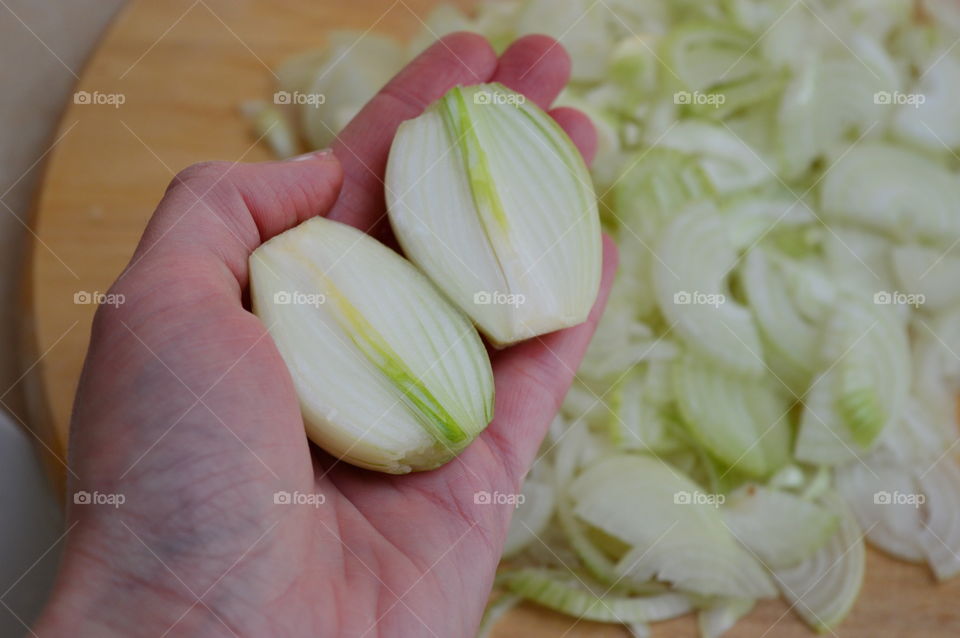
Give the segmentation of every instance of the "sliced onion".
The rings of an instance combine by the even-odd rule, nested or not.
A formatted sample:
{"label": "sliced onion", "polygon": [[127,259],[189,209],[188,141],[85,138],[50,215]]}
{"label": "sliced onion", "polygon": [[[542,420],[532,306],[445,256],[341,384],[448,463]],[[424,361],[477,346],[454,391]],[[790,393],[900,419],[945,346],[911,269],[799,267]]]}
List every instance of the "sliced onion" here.
{"label": "sliced onion", "polygon": [[863,580],[865,561],[865,550],[860,528],[853,514],[840,497],[832,493],[827,493],[821,503],[840,517],[839,528],[826,544],[813,557],[794,567],[774,571],[773,574],[784,596],[795,612],[817,631],[824,632],[834,629],[846,616],[858,596]]}
{"label": "sliced onion", "polygon": [[835,532],[839,521],[837,516],[825,508],[794,495],[752,484],[748,484],[730,494],[721,510],[725,522],[737,540],[761,560],[768,569],[782,569],[801,563],[817,552]]}
{"label": "sliced onion", "polygon": [[632,623],[664,620],[688,613],[692,607],[688,598],[682,594],[670,593],[651,596],[626,597],[591,591],[576,577],[562,572],[539,569],[527,568],[500,572],[496,582],[510,592],[554,610],[584,619],[605,622]]}
{"label": "sliced onion", "polygon": [[678,359],[674,367],[674,387],[684,423],[695,438],[728,467],[754,477],[762,477],[771,474],[788,462],[791,433],[789,418],[790,403],[767,378],[762,380],[729,372],[703,358],[688,354]]}
{"label": "sliced onion", "polygon": [[738,620],[747,614],[755,606],[755,600],[747,598],[727,598],[716,602],[698,612],[698,626],[701,638],[718,638],[734,626]]}
{"label": "sliced onion", "polygon": [[926,498],[926,520],[923,533],[918,537],[935,576],[940,580],[951,578],[960,572],[960,465],[953,456],[945,456],[919,475],[919,484]]}
{"label": "sliced onion", "polygon": [[665,231],[656,249],[659,259],[654,266],[654,282],[660,308],[666,318],[690,345],[730,369],[748,373],[757,373],[763,370],[760,336],[749,310],[733,299],[726,277],[737,261],[736,246],[728,237],[725,221],[709,206],[697,206],[678,215]]}
{"label": "sliced onion", "polygon": [[[884,463],[873,456],[869,465],[862,463],[852,463],[836,471],[837,489],[852,509],[862,529],[866,531],[868,542],[897,558],[913,562],[924,561],[924,555],[920,539],[923,528],[922,512],[916,503],[915,495],[919,493],[919,488],[911,471],[893,462]],[[914,496],[914,503],[899,500],[898,495]]]}
{"label": "sliced onion", "polygon": [[594,464],[575,480],[570,489],[577,517],[632,547],[618,562],[617,573],[634,582],[646,582],[653,578],[671,583],[679,589],[705,595],[736,595],[744,597],[770,597],[775,593],[766,572],[734,539],[724,524],[717,508],[696,485],[662,462],[644,455],[620,455],[606,458]]}

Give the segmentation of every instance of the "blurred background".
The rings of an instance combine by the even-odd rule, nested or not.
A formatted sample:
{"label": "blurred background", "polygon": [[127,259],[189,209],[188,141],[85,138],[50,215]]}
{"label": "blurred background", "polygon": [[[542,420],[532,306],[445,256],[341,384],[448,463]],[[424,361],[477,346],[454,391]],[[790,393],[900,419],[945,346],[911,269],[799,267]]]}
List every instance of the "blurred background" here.
{"label": "blurred background", "polygon": [[41,457],[42,444],[23,424],[28,420],[22,375],[33,362],[22,363],[19,356],[26,335],[21,332],[23,283],[33,197],[43,173],[44,161],[56,139],[58,125],[84,64],[112,17],[123,4],[122,0],[3,0],[0,10],[0,63],[0,121],[4,122],[5,132],[0,139],[0,321],[0,477],[0,637],[22,636],[42,606],[55,571],[62,528],[61,505]]}

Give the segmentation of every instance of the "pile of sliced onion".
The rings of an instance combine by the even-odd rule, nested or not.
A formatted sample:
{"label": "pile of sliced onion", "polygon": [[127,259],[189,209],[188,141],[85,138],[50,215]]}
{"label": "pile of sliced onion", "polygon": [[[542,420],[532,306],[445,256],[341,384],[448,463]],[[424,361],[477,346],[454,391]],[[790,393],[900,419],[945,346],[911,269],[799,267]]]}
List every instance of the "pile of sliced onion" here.
{"label": "pile of sliced onion", "polygon": [[798,3],[788,0],[511,0],[479,4],[470,15],[444,5],[426,19],[427,29],[407,47],[378,38],[331,38],[331,49],[302,56],[285,68],[282,89],[336,95],[324,108],[300,109],[292,120],[270,106],[253,109],[259,128],[281,121],[270,140],[281,154],[324,141],[384,82],[369,61],[392,50],[386,73],[438,35],[465,28],[483,33],[499,51],[524,32],[545,32],[559,39],[573,57],[573,80],[558,103],[583,109],[596,123],[600,147],[592,169],[604,225],[620,244],[621,268],[601,327],[526,484],[524,504],[516,510],[496,598],[483,626],[523,599],[584,619],[622,624],[643,637],[651,622],[696,610],[702,636],[720,636],[764,597],[780,595],[818,632],[834,629],[854,605],[864,576],[864,540],[894,557],[929,565],[932,580],[960,573],[960,479],[954,399],[960,386],[960,238],[960,47],[960,13],[952,0],[814,0]]}

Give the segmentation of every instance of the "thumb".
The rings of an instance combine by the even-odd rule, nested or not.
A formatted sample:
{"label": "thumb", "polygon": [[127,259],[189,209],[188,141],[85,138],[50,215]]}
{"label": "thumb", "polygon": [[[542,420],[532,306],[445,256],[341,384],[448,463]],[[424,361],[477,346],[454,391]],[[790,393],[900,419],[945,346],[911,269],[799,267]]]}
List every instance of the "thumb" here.
{"label": "thumb", "polygon": [[222,283],[238,291],[247,286],[247,263],[250,253],[263,242],[313,216],[325,214],[334,205],[340,190],[342,175],[340,164],[330,151],[321,151],[286,161],[244,164],[224,162],[208,162],[192,165],[176,175],[152,217],[130,262],[120,279],[139,269],[149,270],[150,263],[171,259],[183,262],[227,267],[220,270],[225,279]]}

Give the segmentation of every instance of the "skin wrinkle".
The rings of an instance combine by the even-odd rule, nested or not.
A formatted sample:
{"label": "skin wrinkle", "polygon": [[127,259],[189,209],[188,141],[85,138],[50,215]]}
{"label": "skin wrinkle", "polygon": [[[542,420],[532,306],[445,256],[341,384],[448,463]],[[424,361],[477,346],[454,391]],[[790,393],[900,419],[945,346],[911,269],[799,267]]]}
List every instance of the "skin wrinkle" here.
{"label": "skin wrinkle", "polygon": [[[163,575],[170,576],[165,568],[141,546],[143,552],[139,555],[138,562],[153,565],[153,571],[142,575],[128,569],[102,569],[99,573],[106,574],[112,585],[98,598],[93,599],[83,613],[85,617],[88,614],[108,626],[113,626],[120,630],[120,635],[126,635],[131,628],[124,625],[123,621],[128,620],[125,616],[112,613],[103,614],[104,610],[112,612],[116,610],[119,597],[132,596],[141,591],[149,592],[153,595],[159,595],[170,603],[173,609],[182,604],[181,613],[192,600],[190,594],[182,584],[174,579],[170,581],[171,586],[167,587],[162,584],[168,580],[153,577],[149,574],[158,573],[162,569]],[[80,544],[78,558],[99,563],[101,559],[87,550],[94,544]],[[148,614],[151,609],[141,609],[140,614]],[[129,536],[129,532],[124,528],[123,532]],[[164,621],[158,617],[159,623]]]}
{"label": "skin wrinkle", "polygon": [[[315,161],[298,163],[271,162],[267,165],[271,174],[277,173],[274,180],[250,175],[249,166],[223,162],[210,162],[192,166],[180,172],[165,196],[173,204],[182,203],[187,213],[174,215],[174,221],[151,222],[146,235],[163,237],[163,242],[177,238],[181,232],[198,225],[204,229],[208,224],[207,233],[191,233],[187,235],[191,246],[198,242],[212,252],[223,255],[240,286],[245,286],[247,278],[247,255],[264,240],[318,213],[313,201],[332,201],[339,192],[341,179],[339,168],[329,159],[319,158]],[[200,215],[197,221],[194,213],[205,210],[221,219],[220,223]],[[282,179],[288,171],[305,174],[303,180]],[[273,220],[267,211],[282,210],[285,214],[281,220]],[[222,246],[231,246],[239,241],[244,251],[223,251]],[[244,182],[242,189],[230,180],[234,177]],[[162,234],[174,223],[178,224],[167,235]],[[324,175],[320,168],[324,171],[335,170],[332,175]],[[278,187],[277,179],[282,180],[283,188]],[[210,241],[211,236],[217,237],[218,241]],[[155,223],[159,232],[154,232]]]}
{"label": "skin wrinkle", "polygon": [[[335,154],[345,162],[357,165],[357,170],[345,172],[344,189],[345,196],[330,214],[330,218],[356,227],[368,234],[387,239],[385,243],[396,244],[386,214],[387,207],[384,192],[383,178],[389,154],[389,147],[378,153],[375,160],[362,163],[358,162],[346,145],[340,142],[341,149]],[[408,94],[401,88],[392,87],[388,84],[375,99],[381,102],[392,101],[393,105],[384,105],[382,110],[397,110],[411,113],[411,119],[422,111],[423,96]],[[379,215],[369,225],[357,224],[359,215],[372,209],[379,211]],[[356,198],[350,198],[355,192]]]}
{"label": "skin wrinkle", "polygon": [[[318,600],[325,600],[337,596],[338,592],[330,586],[332,578],[311,565],[304,565],[302,570],[296,572],[285,586],[280,588],[270,588],[271,595],[266,604],[263,615],[265,619],[278,618],[307,618],[309,614],[295,614],[292,610],[307,609],[316,605]],[[320,556],[324,548],[320,533],[316,531],[304,537],[311,545],[310,555]],[[328,622],[332,622],[336,630],[329,633],[336,636],[343,625],[339,610],[339,605],[334,605],[333,609],[336,613],[330,618],[324,618]],[[316,583],[326,586],[324,593],[320,596],[308,594]],[[307,635],[316,636],[325,635],[318,622]],[[288,523],[289,518],[283,518],[273,533],[281,532]],[[285,604],[285,600],[293,600],[294,604]],[[255,604],[254,600],[249,602],[248,607]],[[286,634],[295,636],[300,634]]]}
{"label": "skin wrinkle", "polygon": [[[204,195],[204,205],[200,210],[220,220],[203,220],[214,229],[206,235],[219,235],[218,241],[205,240],[202,245],[211,252],[215,251],[224,256],[232,271],[238,273],[237,280],[243,283],[246,260],[241,258],[241,254],[247,254],[255,248],[259,239],[259,230],[251,213],[254,210],[248,202],[249,195],[221,183],[213,187],[208,194]],[[238,215],[232,212],[236,210],[247,210],[248,214]],[[218,200],[214,205],[207,205],[206,198]],[[242,251],[234,250],[238,243]]]}
{"label": "skin wrinkle", "polygon": [[[403,553],[403,548],[395,543],[389,534],[382,528],[375,521],[356,509],[351,507],[351,512],[359,516],[389,545],[398,553]],[[413,556],[406,554],[406,557],[418,578],[424,574],[428,574],[433,561],[428,559],[428,564],[422,564]],[[434,495],[428,490],[418,490],[419,494],[427,500],[433,502],[439,502],[443,507],[447,507],[447,502],[441,499],[436,500]],[[473,521],[466,514],[465,510],[459,507],[461,498],[451,499],[457,505],[461,516],[465,523],[473,524]],[[393,610],[402,609],[402,605],[397,604]],[[399,596],[403,590],[393,589]],[[444,485],[449,489],[451,487],[449,483]],[[390,604],[393,604],[393,598],[390,598]],[[492,547],[496,545],[495,543],[489,543]],[[356,560],[351,554],[350,558]],[[339,526],[340,517],[337,520]],[[361,567],[365,572],[366,568]],[[463,533],[463,529],[458,533]]]}
{"label": "skin wrinkle", "polygon": [[[193,602],[192,595],[180,581],[173,577],[163,564],[169,566],[172,571],[186,582],[196,594],[200,595],[216,583],[212,590],[204,597],[204,601],[213,608],[222,610],[218,615],[227,620],[231,614],[228,610],[238,607],[238,603],[234,594],[219,590],[227,589],[233,591],[229,588],[231,576],[237,576],[237,572],[241,569],[241,565],[236,566],[229,574],[218,583],[215,579],[211,582],[191,583],[191,575],[197,566],[196,560],[178,551],[173,553],[165,551],[166,548],[162,540],[166,534],[159,530],[138,530],[134,528],[152,550],[159,556],[163,563],[141,546],[142,566],[138,572],[125,571],[128,580],[157,586],[165,582],[170,583],[171,588],[185,592],[177,598],[185,602],[182,612]],[[222,571],[236,559],[225,551],[222,556],[223,560],[218,562],[213,571]],[[219,621],[212,617],[206,609],[198,603],[190,613],[194,616],[199,608],[201,614],[209,617],[210,622],[219,625]],[[261,553],[253,551],[251,557]],[[189,616],[180,622],[187,622]],[[243,550],[236,550],[238,555]]]}
{"label": "skin wrinkle", "polygon": [[[312,204],[315,200],[332,201],[339,191],[342,179],[339,167],[330,160],[320,158],[307,162],[297,163],[297,169],[306,171],[310,170],[317,173],[308,180],[300,180],[287,184],[281,188],[273,181],[260,179],[262,193],[257,200],[247,205],[255,225],[258,235],[258,240],[251,250],[284,229],[291,228],[299,223],[317,215],[321,212]],[[269,210],[287,210],[286,218],[279,224],[272,222]],[[335,176],[317,180],[322,174],[321,169],[325,171],[335,166]],[[285,169],[291,164],[283,164],[281,168]]]}
{"label": "skin wrinkle", "polygon": [[[195,399],[194,394],[202,397],[210,388],[212,381],[208,381],[202,385],[191,383],[191,376],[205,376],[211,370],[219,371],[218,378],[235,362],[228,356],[218,356],[216,360],[206,362],[202,369],[178,366],[178,348],[191,333],[189,328],[179,327],[176,322],[179,314],[188,311],[217,315],[217,307],[208,296],[205,301],[199,290],[196,299],[191,299],[178,306],[174,305],[149,309],[151,319],[159,318],[160,331],[147,329],[135,317],[128,321],[121,317],[116,318],[119,329],[113,331],[136,344],[135,357],[143,360],[148,365],[154,366],[190,398],[191,404]],[[203,345],[214,353],[220,347],[231,344],[252,343],[263,334],[262,324],[248,313],[232,312],[228,315],[220,314],[220,330],[215,339]],[[255,347],[247,356],[254,355]],[[158,322],[149,322],[152,327]],[[185,389],[181,382],[187,384]]]}
{"label": "skin wrinkle", "polygon": [[411,114],[411,117],[415,117],[434,101],[428,97],[414,92],[410,89],[401,84],[391,84],[384,87],[378,99],[385,100],[392,100],[397,104],[390,109],[399,112],[407,112]]}
{"label": "skin wrinkle", "polygon": [[[284,211],[285,215],[280,225],[283,228],[293,228],[301,218],[307,218],[306,213],[308,197],[306,193],[306,186],[301,182],[296,182],[278,190],[272,183],[264,184],[264,199],[269,208]],[[250,252],[277,233],[268,228],[262,210],[265,206],[257,202],[252,202],[244,191],[239,191],[239,195],[250,212],[246,217],[253,221],[257,236],[255,245],[249,248]]]}
{"label": "skin wrinkle", "polygon": [[[242,216],[244,220],[237,220],[235,215],[226,215],[227,219],[221,218],[228,227],[233,226],[233,232],[221,227],[215,230],[224,235],[224,242],[234,243],[239,241],[238,236],[243,239],[244,255],[248,254],[262,242],[262,232],[256,221],[254,213],[256,205],[245,192],[234,190],[233,197],[229,198],[239,200],[235,203],[229,201],[226,205],[228,210],[233,210],[240,206],[249,213]],[[248,280],[248,259],[230,251],[225,257],[224,261],[229,264],[230,270],[238,283],[242,287],[246,287]],[[221,242],[217,242],[214,248],[207,249],[220,252]],[[205,246],[211,242],[204,242]],[[215,186],[214,190],[221,187]]]}
{"label": "skin wrinkle", "polygon": [[[348,582],[347,564],[344,558],[344,549],[341,544],[342,534],[341,518],[335,513],[333,517],[333,522],[336,529],[336,537],[338,541],[334,550],[339,554],[340,578],[341,582]],[[338,613],[337,618],[341,630],[347,626],[348,620]],[[339,611],[340,609],[349,610],[351,606],[347,605],[341,603],[334,606],[335,610]],[[346,594],[347,589],[342,592],[333,587],[335,597],[340,598],[342,594]],[[315,531],[314,536],[319,544],[321,536]],[[339,501],[334,505],[339,507]],[[316,530],[316,525],[313,529]],[[321,553],[317,552],[318,556]]]}
{"label": "skin wrinkle", "polygon": [[[290,219],[285,220],[284,228],[293,228],[298,222],[318,215],[320,211],[313,209],[310,204],[312,198],[308,192],[307,186],[301,182],[295,182],[288,191],[278,189],[272,185],[270,186],[274,191],[274,195],[280,203],[281,208],[289,207],[290,211],[298,211],[291,215]],[[263,243],[269,236],[258,225],[259,243]]]}
{"label": "skin wrinkle", "polygon": [[[152,485],[142,489],[148,494],[162,494],[171,490],[179,482],[189,483],[187,479],[193,474],[208,475],[197,472],[198,468],[212,467],[209,460],[227,457],[221,447],[204,453],[199,452],[200,445],[205,442],[220,443],[207,435],[203,436],[197,432],[191,434],[192,446],[188,452],[176,455],[171,461],[152,460],[150,456],[144,457],[143,461],[131,470],[126,479],[105,485],[107,487],[121,489],[128,481],[133,482],[149,479]],[[236,470],[238,463],[234,462],[227,470]],[[237,462],[243,457],[234,455]],[[195,409],[203,410],[202,405]],[[157,446],[164,446],[162,441]],[[102,480],[98,482],[103,486]],[[142,438],[137,443],[143,442]]]}
{"label": "skin wrinkle", "polygon": [[420,114],[424,108],[443,94],[448,87],[458,84],[472,84],[484,81],[493,75],[499,63],[493,50],[483,37],[469,32],[459,32],[443,37],[443,45],[432,47],[419,56],[383,88],[382,94],[396,95],[397,87],[405,89],[399,93],[417,97],[409,105],[411,111],[395,111],[398,122]]}
{"label": "skin wrinkle", "polygon": [[[339,504],[343,507],[347,507],[351,515],[360,519],[374,531],[400,555],[404,556],[413,568],[421,573],[426,570],[425,566],[419,564],[415,558],[404,552],[402,546],[396,544],[391,537],[376,525],[372,519],[359,510],[351,503],[347,502],[346,504]],[[338,516],[336,520],[337,524],[338,538],[345,543],[344,538],[340,533],[341,518]],[[347,490],[342,489],[330,478],[331,482],[345,493]],[[396,497],[401,498],[403,495],[398,493]]]}
{"label": "skin wrinkle", "polygon": [[[231,626],[229,614],[217,613],[218,619],[205,606],[198,602],[193,608],[188,606],[189,612],[185,609],[180,612],[187,611],[186,615],[178,621],[167,636],[175,636],[183,630],[187,631],[188,635],[219,636],[226,638],[236,638],[240,636],[244,636],[246,632],[241,631],[238,627]],[[170,619],[170,625],[177,618]]]}
{"label": "skin wrinkle", "polygon": [[540,359],[534,359],[535,364],[527,363],[527,365],[513,367],[512,374],[524,382],[524,393],[522,397],[518,397],[521,404],[548,405],[551,412],[557,412],[563,400],[550,393],[549,381],[552,371],[552,367]]}
{"label": "skin wrinkle", "polygon": [[[525,88],[524,94],[542,108],[547,108],[556,94],[566,82],[571,70],[571,61],[566,51],[556,45],[556,41],[548,36],[540,35],[530,35],[511,45],[508,50],[512,55],[505,54],[498,64],[496,72],[497,80],[509,88],[515,90],[519,87]],[[531,68],[528,61],[540,59],[547,55],[547,51],[556,52],[551,59],[551,64],[538,64]]]}
{"label": "skin wrinkle", "polygon": [[[175,220],[179,219],[169,234],[175,234],[183,228],[198,223],[198,218],[215,230],[215,232],[191,236],[191,241],[199,241],[204,247],[211,243],[207,238],[211,233],[219,237],[223,233],[222,239],[226,242],[226,235],[230,235],[231,243],[237,241],[238,237],[245,238],[242,244],[249,251],[256,245],[251,236],[250,227],[256,225],[251,215],[244,215],[245,219],[239,219],[231,212],[236,210],[236,199],[241,195],[230,183],[225,181],[225,175],[240,169],[233,169],[231,164],[226,162],[210,162],[197,169],[190,167],[181,172],[186,174],[177,187],[171,190],[170,199],[183,200],[184,213],[176,215]],[[205,212],[219,217],[223,224],[210,220],[202,215],[196,216],[197,212]],[[219,210],[226,214],[218,214]],[[233,229],[232,234],[227,228]]]}
{"label": "skin wrinkle", "polygon": [[[237,636],[251,635],[262,635],[263,631],[251,632],[250,624],[255,624],[244,619],[244,631],[235,626],[232,618],[236,615],[242,618],[252,611],[260,620],[260,626],[273,634],[275,630],[274,619],[260,609],[262,597],[255,598],[246,593],[243,588],[255,579],[242,574],[243,564],[239,563],[207,592],[207,588],[195,590],[198,596],[203,595],[203,602],[214,610],[224,610],[217,613],[233,629]],[[254,591],[272,593],[274,583],[263,582]],[[267,561],[270,557],[255,549],[247,555],[249,559],[264,556]],[[206,609],[199,601],[191,613],[199,609],[205,613]]]}
{"label": "skin wrinkle", "polygon": [[[211,298],[231,304],[231,309],[236,298],[235,293],[222,287],[221,269],[227,267],[220,262],[217,267],[211,256],[205,253],[198,254],[177,252],[163,252],[155,256],[166,273],[163,277],[150,276],[153,273],[138,273],[122,279],[112,290],[125,296],[124,304],[117,308],[102,305],[97,312],[97,317],[121,319],[138,335],[143,324],[151,325],[152,313],[161,311],[182,313],[186,310],[202,309],[210,307]],[[226,283],[232,284],[233,290],[240,290],[232,275]],[[119,328],[124,332],[128,332],[118,321]]]}
{"label": "skin wrinkle", "polygon": [[[253,539],[265,531],[252,524],[256,521],[236,516],[217,516],[222,510],[211,510],[199,518],[181,518],[173,515],[165,525],[156,525],[135,532],[157,556],[196,591],[202,591],[211,585],[232,562],[248,548],[232,543],[228,530],[219,531],[220,527],[231,527],[234,531],[248,527],[254,532]],[[191,583],[194,572],[200,576],[207,575],[207,582]]]}
{"label": "skin wrinkle", "polygon": [[[496,70],[497,58],[489,44],[481,37],[475,34],[461,32],[445,36],[442,44],[435,45],[420,55],[364,107],[354,122],[377,122],[377,128],[373,130],[352,122],[338,137],[333,150],[344,166],[344,185],[340,200],[329,214],[330,218],[348,223],[364,230],[378,232],[384,222],[374,223],[385,211],[382,178],[392,137],[401,122],[419,115],[425,105],[442,96],[449,87],[458,84],[470,84],[488,80]],[[361,162],[354,154],[365,158]],[[375,210],[376,216],[368,215]]]}
{"label": "skin wrinkle", "polygon": [[[541,372],[528,370],[525,366],[519,366],[513,365],[510,371],[510,377],[523,388],[521,392],[510,397],[513,404],[508,408],[520,411],[526,411],[531,406],[547,406],[541,409],[549,410],[553,414],[557,413],[563,399],[553,396],[545,385],[544,374],[549,374],[549,367],[538,368]],[[518,465],[507,466],[511,476],[516,478],[520,470]],[[522,465],[523,459],[514,452],[509,455],[518,460]],[[496,430],[485,432],[485,437],[496,436]]]}
{"label": "skin wrinkle", "polygon": [[[252,248],[248,245],[246,247],[249,253],[265,241],[265,235],[262,229],[254,222],[252,223],[257,234],[257,242]],[[255,207],[248,194],[244,192],[238,192],[237,195],[242,202],[244,208],[248,211],[254,211]],[[248,275],[247,270],[248,268],[246,260],[244,260],[244,266],[240,269],[234,271],[237,279],[242,285],[247,281]],[[247,218],[252,221],[252,214]]]}
{"label": "skin wrinkle", "polygon": [[[233,489],[247,481],[254,485],[266,473],[266,469],[251,454],[237,454],[233,447],[243,448],[231,434],[221,427],[209,429],[203,428],[191,428],[190,424],[195,418],[201,423],[206,417],[207,409],[200,404],[191,409],[193,416],[188,415],[184,420],[185,430],[190,436],[192,445],[185,448],[181,454],[148,456],[131,471],[131,475],[116,487],[122,487],[127,481],[136,482],[141,476],[159,485],[151,491],[164,492],[181,483],[191,484],[201,478],[214,479],[223,475],[223,483]],[[206,481],[203,486],[216,489],[218,482]],[[228,451],[220,444],[226,441],[232,448]],[[210,498],[206,495],[199,495],[199,499]],[[151,441],[153,437],[149,434],[145,440]],[[231,471],[241,478],[230,476]],[[240,471],[248,466],[251,471]],[[157,445],[164,446],[164,440]],[[222,469],[211,472],[218,467]]]}
{"label": "skin wrinkle", "polygon": [[[167,480],[163,482],[177,483],[181,481],[183,476],[190,476],[182,470],[189,470],[200,465],[208,465],[207,461],[222,456],[225,452],[218,450],[202,455],[183,455],[175,460],[175,462],[161,467],[147,465],[142,473],[155,481],[160,481],[171,476],[177,477],[175,481]],[[215,490],[212,494],[192,495],[190,501],[177,500],[171,507],[172,511],[163,513],[165,522],[171,521],[177,511],[186,507],[199,507],[205,505],[207,501],[212,500],[217,494]],[[229,478],[230,474],[236,473],[237,469],[235,465],[230,465],[212,474],[203,474],[203,479]],[[169,491],[173,485],[161,485],[156,491],[163,493]],[[251,477],[248,481],[256,485],[256,477]]]}
{"label": "skin wrinkle", "polygon": [[499,466],[496,476],[508,478],[502,491],[508,493],[519,493],[521,481],[514,478],[522,464],[506,433],[496,429],[488,429],[479,441],[486,446],[493,448],[497,452],[489,451],[491,455]]}
{"label": "skin wrinkle", "polygon": [[[327,540],[326,544],[339,554],[340,576],[340,581],[347,584],[344,593],[356,591],[351,584],[354,580],[353,571],[361,574],[360,583],[363,584],[369,582],[369,578],[364,578],[364,575],[369,576],[364,567],[355,563],[356,559],[345,546],[346,542],[342,523],[349,518],[336,514],[332,518],[335,529],[336,539],[330,539],[332,527],[328,524],[319,526],[318,538]],[[345,628],[352,626],[351,619],[356,620],[356,609],[348,602],[337,605],[338,609],[351,610],[350,618],[342,619],[341,626]],[[351,505],[342,503],[338,500],[336,505],[338,513],[342,508]],[[369,565],[370,560],[369,556],[365,562]],[[352,507],[347,509],[352,513]]]}
{"label": "skin wrinkle", "polygon": [[[302,575],[293,580],[285,587],[277,591],[277,594],[264,605],[265,609],[262,615],[265,621],[269,619],[284,619],[288,617],[288,612],[284,610],[283,599],[295,598],[299,598],[300,591],[307,589],[306,575]],[[322,635],[323,631],[318,624],[312,630],[309,635]],[[333,620],[334,626],[338,628],[333,634],[334,636],[338,632],[341,625],[339,619],[339,613]],[[306,606],[310,603],[306,601],[300,601],[297,606]],[[263,622],[263,626],[269,626],[269,622]],[[297,635],[288,632],[283,635]]]}
{"label": "skin wrinkle", "polygon": [[[448,512],[456,517],[464,525],[464,529],[456,528],[451,533],[451,542],[455,541],[460,535],[465,533],[469,535],[473,529],[480,528],[481,535],[488,546],[495,546],[486,532],[485,527],[475,516],[476,512],[472,512],[464,507],[464,501],[469,491],[469,497],[472,503],[474,490],[464,487],[463,493],[450,482],[444,482],[440,485],[422,486],[414,486],[415,492],[426,501],[434,505],[437,509]],[[438,491],[438,487],[443,489],[443,494]]]}
{"label": "skin wrinkle", "polygon": [[383,568],[386,564],[380,558],[378,548],[374,546],[365,561],[366,565],[355,564],[355,569],[364,583],[372,586],[376,593],[375,603],[373,607],[374,612],[370,620],[374,628],[370,635],[379,635],[381,625],[392,612],[403,609],[402,605],[397,602],[398,596],[401,592],[394,593],[395,589],[387,586],[379,579],[373,579],[369,577],[368,569],[377,574],[388,573]]}
{"label": "skin wrinkle", "polygon": [[[117,319],[128,318],[132,320],[138,317],[139,308],[167,287],[160,281],[153,281],[149,279],[137,290],[132,290],[127,284],[125,279],[120,279],[108,288],[108,293],[116,295],[120,294],[124,295],[124,302],[122,306],[114,307],[107,305],[100,305],[95,312],[91,329],[93,338],[105,333],[110,335],[116,327],[123,328]],[[103,326],[104,322],[113,321],[116,325]]]}

